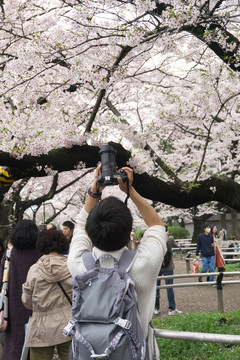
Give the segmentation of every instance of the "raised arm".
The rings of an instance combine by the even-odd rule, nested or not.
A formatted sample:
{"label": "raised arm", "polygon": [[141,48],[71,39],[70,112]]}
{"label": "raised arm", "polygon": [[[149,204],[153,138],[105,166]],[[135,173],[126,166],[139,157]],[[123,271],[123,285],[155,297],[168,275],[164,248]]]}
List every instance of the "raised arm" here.
{"label": "raised arm", "polygon": [[[103,188],[98,182],[98,177],[100,173],[101,165],[101,163],[96,169],[94,174],[94,178],[92,186],[90,187],[88,191],[88,195],[84,206],[85,210],[89,213],[95,207],[98,202],[100,198],[100,194],[103,189]],[[90,192],[91,196],[89,194]]]}
{"label": "raised arm", "polygon": [[[151,205],[134,189],[132,185],[133,181],[133,170],[127,167],[124,167],[123,169],[127,175],[129,180],[129,195],[131,199],[138,209],[144,220],[147,225],[148,226],[159,225],[164,226],[165,224],[164,223]],[[118,178],[119,186],[121,190],[127,194],[127,183],[123,182],[121,178]]]}

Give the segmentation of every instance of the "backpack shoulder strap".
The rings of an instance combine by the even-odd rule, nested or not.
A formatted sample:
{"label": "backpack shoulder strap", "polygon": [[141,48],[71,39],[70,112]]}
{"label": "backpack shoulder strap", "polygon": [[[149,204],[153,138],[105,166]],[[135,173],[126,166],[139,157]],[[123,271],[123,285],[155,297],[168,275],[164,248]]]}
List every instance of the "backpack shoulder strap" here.
{"label": "backpack shoulder strap", "polygon": [[82,260],[85,267],[87,271],[88,271],[96,267],[96,261],[91,251],[84,251],[82,255]]}
{"label": "backpack shoulder strap", "polygon": [[[127,272],[129,272],[134,262],[137,255],[137,251],[125,250],[122,253],[118,262],[118,265],[119,267]],[[87,271],[88,271],[96,267],[96,260],[93,255],[91,251],[84,251],[82,255],[82,260],[85,267]]]}
{"label": "backpack shoulder strap", "polygon": [[126,271],[127,272],[129,272],[133,264],[138,253],[136,249],[135,251],[129,250],[124,250],[122,253],[118,262],[119,263],[119,267]]}

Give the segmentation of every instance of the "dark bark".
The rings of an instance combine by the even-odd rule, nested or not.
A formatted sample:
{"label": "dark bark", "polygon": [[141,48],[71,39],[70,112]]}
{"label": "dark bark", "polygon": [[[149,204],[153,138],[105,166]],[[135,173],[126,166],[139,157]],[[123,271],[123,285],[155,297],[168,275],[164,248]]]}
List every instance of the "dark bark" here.
{"label": "dark bark", "polygon": [[[230,178],[224,177],[211,177],[196,184],[187,183],[176,184],[165,181],[155,176],[145,173],[141,174],[135,174],[134,179],[134,186],[139,193],[146,198],[181,208],[187,208],[211,201],[217,201],[225,204],[236,210],[240,210],[240,185]],[[86,145],[74,146],[68,149],[64,148],[50,151],[48,155],[43,155],[39,157],[33,157],[27,154],[23,159],[18,160],[11,157],[6,153],[0,152],[0,163],[8,166],[12,166],[19,169],[18,178],[28,177],[32,177],[46,176],[43,166],[47,165],[60,172],[65,171],[73,170],[80,160],[86,164],[86,168],[95,167],[100,159],[99,154],[99,148],[94,146]],[[130,157],[130,152],[123,148],[120,144],[110,143],[117,151],[117,164],[119,168],[126,166],[127,162]],[[41,165],[42,168],[39,172],[36,168],[36,165]],[[215,188],[215,193],[210,189]]]}
{"label": "dark bark", "polygon": [[192,241],[193,243],[197,243],[197,238],[199,234],[203,233],[203,226],[212,215],[210,214],[204,214],[204,215],[197,217],[193,217],[193,223],[194,229],[192,237]]}
{"label": "dark bark", "polygon": [[195,27],[191,26],[192,27],[183,27],[183,31],[184,30],[190,33],[195,36],[207,45],[214,53],[234,71],[240,71],[240,65],[238,51],[240,44],[239,40],[232,34],[226,30],[218,24],[211,24],[209,29],[207,30],[212,31],[221,30],[226,39],[227,44],[235,44],[235,47],[233,51],[228,50],[219,42],[214,38],[210,43],[205,41],[205,33],[208,27],[199,25]]}
{"label": "dark bark", "polygon": [[221,212],[220,216],[221,230],[223,228],[227,229],[226,214],[226,212],[222,213]]}
{"label": "dark bark", "polygon": [[[26,155],[21,159],[19,160],[10,156],[8,153],[0,152],[0,163],[9,166],[15,170],[13,176],[16,180],[27,176],[36,177],[46,176],[46,173],[44,169],[45,165],[54,170],[58,170],[59,172],[73,170],[80,161],[84,162],[87,168],[95,167],[100,160],[99,151],[99,147],[87,145],[78,146],[74,145],[70,148],[61,148],[51,151],[46,155],[42,155],[37,157]],[[130,152],[124,149],[120,144],[110,143],[117,151],[116,161],[119,167],[124,166],[130,157]],[[2,189],[2,192],[7,191],[7,189]]]}
{"label": "dark bark", "polygon": [[25,211],[32,206],[39,205],[40,205],[44,202],[53,198],[54,194],[55,194],[58,183],[58,174],[56,174],[53,178],[51,187],[47,193],[41,196],[30,200],[22,201],[19,195],[19,199],[16,202],[15,216],[16,222],[22,220]]}
{"label": "dark bark", "polygon": [[231,209],[231,236],[236,238],[237,240],[239,237],[238,226],[237,211],[233,209]]}
{"label": "dark bark", "polygon": [[[233,71],[240,71],[239,53],[238,55],[240,44],[238,38],[228,31],[224,27],[220,17],[215,16],[215,11],[219,8],[223,1],[218,1],[213,9],[209,8],[209,4],[210,3],[206,2],[206,6],[202,6],[201,10],[202,18],[198,20],[202,23],[195,26],[183,26],[179,31],[187,31],[207,45],[224,63],[228,64]],[[211,32],[219,31],[220,30],[222,34],[226,39],[227,44],[234,44],[235,48],[231,51],[226,49],[224,45],[215,37],[211,42],[207,42],[206,31]],[[174,11],[174,7],[168,4],[164,3],[160,3],[154,11],[154,13],[161,17],[162,11],[166,9],[166,7],[172,7]]]}

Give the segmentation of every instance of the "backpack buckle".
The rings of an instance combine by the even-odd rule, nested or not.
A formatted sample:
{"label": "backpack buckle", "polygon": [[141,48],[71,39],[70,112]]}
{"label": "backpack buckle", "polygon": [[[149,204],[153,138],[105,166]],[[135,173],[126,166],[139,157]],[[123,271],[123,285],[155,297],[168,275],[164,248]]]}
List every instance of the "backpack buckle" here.
{"label": "backpack buckle", "polygon": [[119,317],[115,320],[115,324],[118,325],[123,328],[128,330],[130,329],[132,324],[131,323],[129,320],[123,319]]}
{"label": "backpack buckle", "polygon": [[70,336],[72,335],[72,331],[75,325],[75,321],[73,320],[71,320],[62,331],[62,334],[65,336]]}

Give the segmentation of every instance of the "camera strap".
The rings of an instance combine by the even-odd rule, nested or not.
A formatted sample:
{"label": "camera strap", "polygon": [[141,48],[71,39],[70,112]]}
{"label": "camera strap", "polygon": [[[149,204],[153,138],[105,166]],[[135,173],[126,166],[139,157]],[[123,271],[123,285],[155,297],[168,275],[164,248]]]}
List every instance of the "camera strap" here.
{"label": "camera strap", "polygon": [[129,191],[129,181],[127,178],[127,196],[125,200],[125,204],[127,205],[128,200],[130,196]]}

